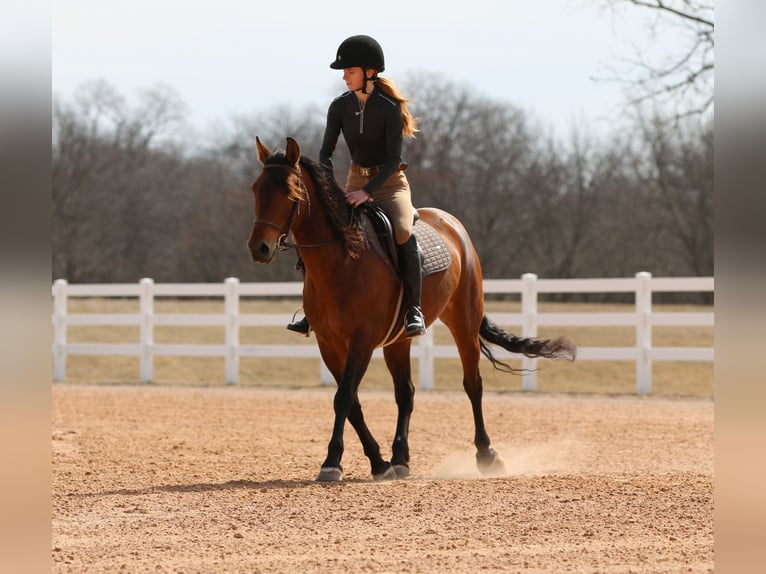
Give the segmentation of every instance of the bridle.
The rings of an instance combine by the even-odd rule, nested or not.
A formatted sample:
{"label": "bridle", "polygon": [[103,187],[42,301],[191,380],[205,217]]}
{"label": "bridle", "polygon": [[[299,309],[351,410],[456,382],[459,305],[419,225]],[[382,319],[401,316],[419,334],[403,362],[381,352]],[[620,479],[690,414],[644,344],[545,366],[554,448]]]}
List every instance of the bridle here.
{"label": "bridle", "polygon": [[[312,244],[300,244],[293,242],[288,239],[288,235],[291,231],[292,226],[300,210],[301,199],[293,199],[293,207],[289,218],[285,226],[281,227],[277,224],[268,220],[255,218],[254,222],[254,226],[259,223],[273,228],[280,232],[276,246],[278,250],[283,251],[293,248],[314,248],[328,246],[339,241],[338,238],[324,242]],[[300,188],[308,204],[308,208],[310,211],[310,201],[308,191],[302,179],[302,173],[299,168],[283,164],[268,164],[263,166],[263,169],[272,168],[281,168],[286,169],[294,173],[298,178]]]}

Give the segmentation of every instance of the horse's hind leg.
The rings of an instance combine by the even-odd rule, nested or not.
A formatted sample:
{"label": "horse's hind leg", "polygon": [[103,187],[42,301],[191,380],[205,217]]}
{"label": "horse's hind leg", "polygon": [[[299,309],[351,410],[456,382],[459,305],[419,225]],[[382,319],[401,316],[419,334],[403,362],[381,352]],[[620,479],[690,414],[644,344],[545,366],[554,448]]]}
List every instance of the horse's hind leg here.
{"label": "horse's hind leg", "polygon": [[398,478],[409,476],[409,452],[408,437],[411,414],[413,410],[414,388],[411,377],[410,350],[411,344],[409,340],[404,342],[394,344],[384,348],[383,354],[388,368],[392,376],[395,390],[395,397],[398,409],[397,425],[392,448],[392,458],[391,462]]}
{"label": "horse's hind leg", "polygon": [[482,474],[497,476],[505,473],[505,466],[501,458],[490,446],[490,439],[486,430],[484,419],[482,402],[483,396],[483,383],[479,368],[480,348],[477,328],[473,336],[473,330],[463,325],[459,326],[443,315],[442,319],[449,328],[456,343],[463,367],[463,387],[471,403],[475,427],[474,443],[477,449],[476,455],[477,465]]}

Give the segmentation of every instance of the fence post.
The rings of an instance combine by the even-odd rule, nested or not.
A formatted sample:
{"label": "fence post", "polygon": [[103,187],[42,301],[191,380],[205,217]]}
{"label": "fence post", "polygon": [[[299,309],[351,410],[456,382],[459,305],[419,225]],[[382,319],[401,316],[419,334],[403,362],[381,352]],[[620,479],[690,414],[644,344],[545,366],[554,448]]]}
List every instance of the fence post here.
{"label": "fence post", "polygon": [[225,342],[227,350],[225,361],[225,366],[226,384],[238,384],[239,357],[238,353],[239,343],[239,278],[230,277],[225,279],[225,311],[226,319]]}
{"label": "fence post", "polygon": [[637,318],[636,329],[636,346],[637,350],[636,371],[636,393],[642,395],[650,393],[652,386],[652,363],[650,357],[652,342],[651,323],[650,318],[652,311],[651,272],[639,272],[635,275],[637,282],[635,301]]}
{"label": "fence post", "polygon": [[143,278],[139,281],[140,289],[140,296],[139,294],[141,323],[140,324],[140,344],[141,348],[140,363],[140,381],[146,383],[153,381],[153,361],[154,307],[154,281],[150,278]]}
{"label": "fence post", "polygon": [[425,334],[419,338],[418,346],[419,356],[419,388],[425,390],[432,390],[434,386],[434,329],[433,326],[427,329]]}
{"label": "fence post", "polygon": [[[538,278],[536,274],[530,273],[526,273],[521,276],[522,282],[522,337],[537,337],[537,300],[538,298],[536,282]],[[522,391],[537,391],[537,359],[522,356],[522,368],[525,371],[522,376]]]}
{"label": "fence post", "polygon": [[54,283],[53,291],[54,301],[54,314],[53,325],[54,333],[53,340],[54,344],[53,353],[53,380],[56,382],[64,381],[66,377],[66,369],[67,355],[65,351],[65,347],[67,340],[67,325],[66,321],[68,301],[67,288],[68,282],[63,279],[57,279]]}

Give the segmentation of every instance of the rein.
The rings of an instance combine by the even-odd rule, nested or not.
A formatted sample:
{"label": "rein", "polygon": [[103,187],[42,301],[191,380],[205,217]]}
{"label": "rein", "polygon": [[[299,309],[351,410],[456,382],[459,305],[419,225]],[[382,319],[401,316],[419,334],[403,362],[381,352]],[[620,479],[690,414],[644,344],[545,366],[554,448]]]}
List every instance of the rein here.
{"label": "rein", "polygon": [[[254,219],[254,225],[258,223],[269,226],[279,231],[281,234],[277,241],[277,249],[284,251],[293,248],[315,248],[329,246],[339,241],[339,238],[324,242],[311,244],[300,244],[289,240],[288,237],[295,219],[299,212],[300,203],[301,199],[293,199],[294,205],[287,223],[284,228],[268,220]],[[292,166],[280,164],[269,164],[263,166],[263,169],[270,168],[285,168],[291,171],[297,176],[300,183],[300,187],[307,202],[310,210],[310,203],[308,190],[303,182],[301,170]]]}

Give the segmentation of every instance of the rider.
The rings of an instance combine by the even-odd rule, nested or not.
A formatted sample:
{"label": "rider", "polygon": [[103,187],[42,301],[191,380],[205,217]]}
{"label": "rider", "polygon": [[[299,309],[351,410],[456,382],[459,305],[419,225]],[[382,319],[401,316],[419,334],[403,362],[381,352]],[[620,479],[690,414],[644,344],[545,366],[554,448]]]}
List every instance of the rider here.
{"label": "rider", "polygon": [[[391,81],[378,75],[385,70],[384,55],[380,44],[369,36],[356,34],[341,42],[330,68],[343,71],[343,79],[349,89],[330,103],[319,159],[321,164],[332,173],[333,169],[332,155],[341,132],[349,149],[352,161],[346,184],[346,199],[351,206],[357,207],[368,201],[373,201],[388,215],[393,228],[408,309],[405,322],[406,337],[414,337],[426,333],[425,321],[421,308],[421,256],[413,230],[413,209],[409,184],[404,171],[407,166],[401,159],[403,136],[413,137],[417,131],[417,121],[407,108],[407,101]],[[308,335],[309,325],[305,316],[302,320],[288,324],[288,329]]]}

